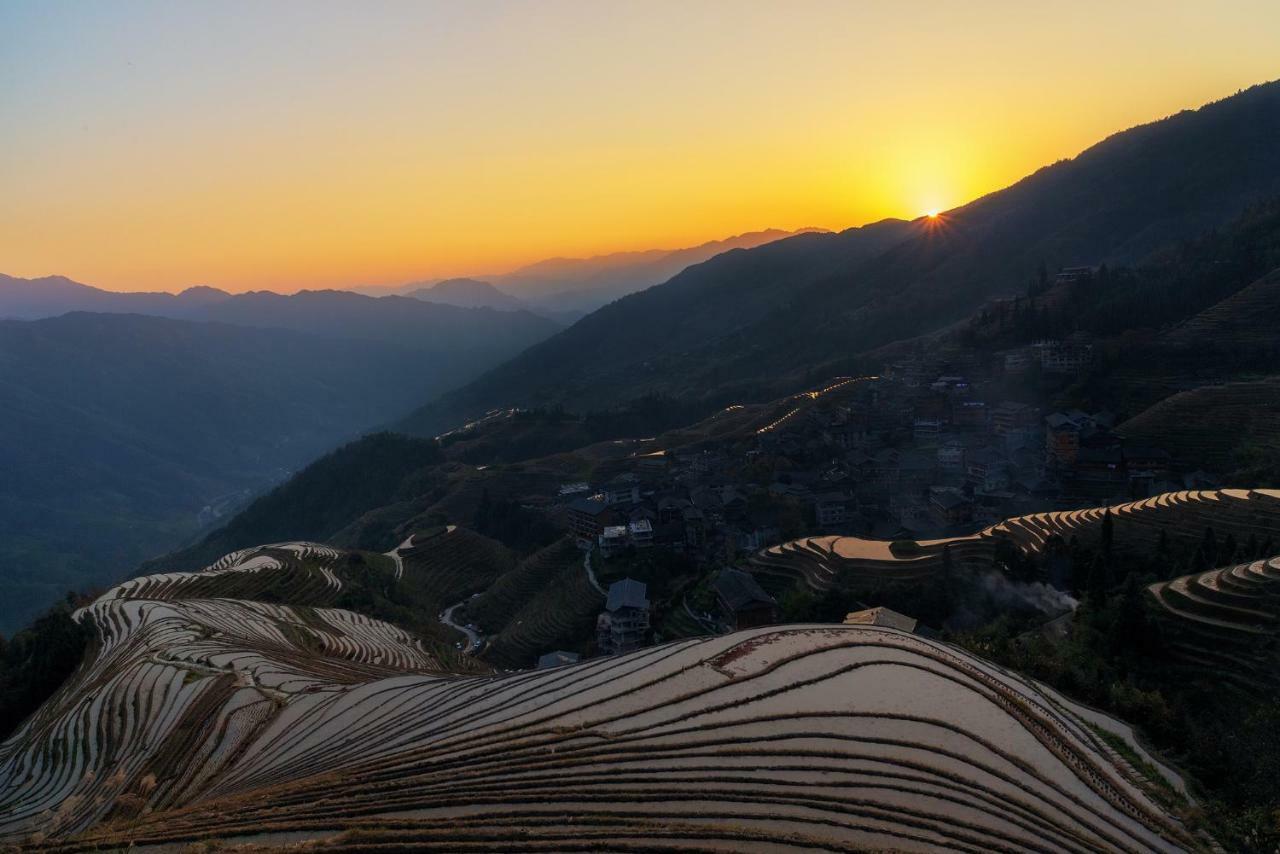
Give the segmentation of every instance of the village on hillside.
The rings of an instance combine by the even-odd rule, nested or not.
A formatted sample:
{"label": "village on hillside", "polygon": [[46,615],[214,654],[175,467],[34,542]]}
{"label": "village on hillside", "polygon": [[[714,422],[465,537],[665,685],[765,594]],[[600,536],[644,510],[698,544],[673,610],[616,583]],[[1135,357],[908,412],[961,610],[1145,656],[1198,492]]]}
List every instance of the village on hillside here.
{"label": "village on hillside", "polygon": [[[782,405],[759,426],[669,450],[638,450],[604,481],[563,482],[555,494],[524,497],[526,504],[558,519],[595,563],[608,603],[600,615],[595,649],[602,653],[624,652],[673,635],[723,632],[780,621],[785,588],[751,574],[750,557],[777,543],[818,535],[845,535],[895,542],[962,537],[1011,517],[1136,500],[1161,493],[1218,487],[1216,476],[1203,470],[1184,471],[1164,448],[1127,436],[1112,412],[1050,407],[1043,403],[1087,373],[1094,361],[1094,342],[1079,332],[1060,339],[1041,339],[1007,349],[976,346],[957,335],[944,346],[921,347],[892,361],[878,377],[836,378],[794,397],[806,405]],[[1019,297],[992,301],[975,319],[975,325],[1001,314],[1011,316],[1038,305]],[[1066,268],[1049,283],[1048,298],[1092,274],[1092,268]],[[572,653],[555,651],[543,663],[556,663]]]}

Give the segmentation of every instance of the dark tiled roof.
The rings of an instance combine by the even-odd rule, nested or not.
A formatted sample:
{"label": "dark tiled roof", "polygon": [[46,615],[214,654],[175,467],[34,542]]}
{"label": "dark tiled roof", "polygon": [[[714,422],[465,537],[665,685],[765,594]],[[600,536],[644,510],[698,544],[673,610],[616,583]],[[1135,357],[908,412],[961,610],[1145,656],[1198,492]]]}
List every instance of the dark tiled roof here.
{"label": "dark tiled roof", "polygon": [[606,510],[608,506],[605,502],[588,498],[579,498],[569,504],[570,510],[579,512],[594,516],[598,515]]}
{"label": "dark tiled roof", "polygon": [[933,502],[944,509],[952,509],[963,505],[967,503],[965,498],[961,495],[955,492],[949,491],[941,491],[933,494],[932,499]]}
{"label": "dark tiled roof", "polygon": [[624,607],[646,609],[650,606],[647,597],[647,584],[630,578],[625,578],[610,585],[605,609],[612,612]]}
{"label": "dark tiled roof", "polygon": [[742,571],[730,568],[722,571],[713,582],[718,595],[735,612],[752,605],[775,605],[775,600],[761,588],[752,575]]}
{"label": "dark tiled roof", "polygon": [[559,650],[541,655],[537,661],[537,668],[541,669],[559,666],[578,662],[580,657],[577,653]]}

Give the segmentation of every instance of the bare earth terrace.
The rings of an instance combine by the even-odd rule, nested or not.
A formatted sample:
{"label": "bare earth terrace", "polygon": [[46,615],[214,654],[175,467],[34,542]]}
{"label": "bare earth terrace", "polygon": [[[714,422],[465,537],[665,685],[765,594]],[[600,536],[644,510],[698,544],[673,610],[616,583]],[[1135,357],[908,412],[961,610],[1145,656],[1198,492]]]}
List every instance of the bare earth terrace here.
{"label": "bare earth terrace", "polygon": [[[798,578],[810,588],[821,591],[843,583],[863,581],[919,581],[940,572],[944,550],[949,547],[956,563],[991,564],[998,541],[1005,540],[1027,555],[1041,552],[1052,539],[1078,537],[1084,542],[1093,542],[1100,536],[1106,506],[1075,510],[1045,512],[1007,519],[968,536],[911,543],[909,549],[894,549],[891,542],[848,536],[827,536],[803,538],[764,549],[753,557],[753,568],[759,572]],[[1267,489],[1171,492],[1110,507],[1117,549],[1137,551],[1155,549],[1162,532],[1172,540],[1198,541],[1206,527],[1213,526],[1220,536],[1233,535],[1242,543],[1253,536],[1263,541],[1280,533],[1280,491]]]}

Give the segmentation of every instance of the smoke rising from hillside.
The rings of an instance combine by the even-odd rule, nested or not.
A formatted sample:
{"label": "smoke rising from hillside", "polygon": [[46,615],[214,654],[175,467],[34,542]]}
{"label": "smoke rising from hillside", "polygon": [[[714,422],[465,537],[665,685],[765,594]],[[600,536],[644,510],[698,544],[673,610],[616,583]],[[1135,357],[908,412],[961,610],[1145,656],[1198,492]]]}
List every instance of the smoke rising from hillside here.
{"label": "smoke rising from hillside", "polygon": [[1014,581],[999,571],[986,571],[979,574],[966,575],[964,583],[957,592],[957,602],[952,612],[944,621],[943,626],[953,631],[962,631],[974,629],[1008,613],[1033,611],[1050,619],[1077,608],[1079,603],[1074,597],[1045,583]]}
{"label": "smoke rising from hillside", "polygon": [[1007,605],[1023,604],[1051,616],[1055,616],[1069,610],[1074,611],[1079,605],[1078,600],[1064,592],[1042,582],[1016,582],[997,572],[988,572],[979,578],[979,586],[997,603]]}

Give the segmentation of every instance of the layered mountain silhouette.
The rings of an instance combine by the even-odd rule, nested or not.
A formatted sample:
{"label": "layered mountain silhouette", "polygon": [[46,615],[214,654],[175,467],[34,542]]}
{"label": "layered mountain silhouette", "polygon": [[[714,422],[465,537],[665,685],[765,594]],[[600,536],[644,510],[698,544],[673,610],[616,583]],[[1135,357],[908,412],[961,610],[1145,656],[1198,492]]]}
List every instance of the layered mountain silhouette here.
{"label": "layered mountain silhouette", "polygon": [[[518,299],[523,307],[567,325],[605,304],[628,294],[662,283],[686,268],[732,249],[751,248],[796,235],[821,230],[807,228],[794,231],[771,229],[745,233],[680,249],[658,249],[618,252],[583,258],[556,257],[533,263],[504,274],[487,275],[479,279],[462,279],[379,286],[355,286],[349,290],[371,296],[406,295],[459,305],[471,305],[465,297],[449,298],[445,292],[436,295],[441,298],[423,296],[422,290],[438,285],[447,285],[445,291],[479,290],[469,283],[479,281]],[[508,308],[513,306],[494,303],[491,307]]]}
{"label": "layered mountain silhouette", "polygon": [[240,325],[382,341],[432,351],[507,357],[552,334],[560,326],[546,318],[520,311],[496,311],[395,296],[377,298],[340,290],[313,290],[284,295],[264,290],[232,295],[212,287],[194,287],[177,294],[111,292],[58,276],[32,280],[0,275],[0,317],[31,319],[56,316],[71,311],[144,314],[183,320],[215,321]]}

